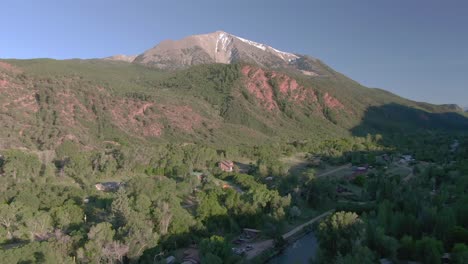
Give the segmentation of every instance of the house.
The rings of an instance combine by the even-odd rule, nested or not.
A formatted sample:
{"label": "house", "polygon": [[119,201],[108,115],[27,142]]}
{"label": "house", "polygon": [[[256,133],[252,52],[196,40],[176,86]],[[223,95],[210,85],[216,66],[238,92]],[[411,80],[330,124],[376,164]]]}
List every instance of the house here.
{"label": "house", "polygon": [[105,182],[101,183],[97,183],[95,186],[95,187],[97,190],[106,192],[117,191],[122,185],[122,183],[118,182]]}
{"label": "house", "polygon": [[234,167],[234,163],[233,162],[228,160],[223,160],[225,161],[221,161],[218,163],[218,167],[223,171],[228,172],[232,172]]}

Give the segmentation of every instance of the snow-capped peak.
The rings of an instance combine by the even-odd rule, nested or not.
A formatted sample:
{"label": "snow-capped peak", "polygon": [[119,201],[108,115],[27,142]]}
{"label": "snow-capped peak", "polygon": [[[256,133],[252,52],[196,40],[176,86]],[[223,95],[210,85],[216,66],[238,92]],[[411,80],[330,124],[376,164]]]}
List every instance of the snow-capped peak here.
{"label": "snow-capped peak", "polygon": [[300,58],[296,55],[291,53],[281,51],[267,45],[253,41],[231,34],[221,30],[215,32],[216,40],[215,53],[218,53],[222,51],[228,51],[228,47],[232,42],[234,37],[235,38],[251,46],[255,47],[259,49],[273,54],[285,61],[288,62],[295,59]]}
{"label": "snow-capped peak", "polygon": [[224,51],[228,51],[227,50],[228,45],[232,42],[232,37],[227,33],[219,30],[216,44],[216,48],[215,52],[219,52],[219,48]]}
{"label": "snow-capped peak", "polygon": [[243,42],[260,49],[264,51],[269,51],[272,53],[273,53],[282,59],[286,61],[299,58],[297,55],[290,53],[281,51],[269,46],[259,43],[249,40],[233,35],[232,36],[242,41]]}

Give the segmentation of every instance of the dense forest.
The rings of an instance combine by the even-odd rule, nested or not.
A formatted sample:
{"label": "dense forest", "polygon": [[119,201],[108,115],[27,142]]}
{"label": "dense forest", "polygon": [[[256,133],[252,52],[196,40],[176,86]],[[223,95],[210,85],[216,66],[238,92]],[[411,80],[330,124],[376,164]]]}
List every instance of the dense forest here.
{"label": "dense forest", "polygon": [[[0,167],[2,176],[0,222],[0,230],[3,247],[0,253],[5,263],[100,263],[146,263],[154,260],[165,261],[163,257],[175,254],[181,249],[197,245],[202,263],[238,263],[246,260],[231,251],[233,241],[246,227],[261,230],[263,238],[273,238],[279,248],[284,243],[279,236],[290,227],[319,212],[335,209],[335,213],[318,224],[316,231],[320,244],[320,252],[316,261],[326,263],[374,263],[381,258],[394,260],[415,260],[424,263],[441,263],[441,256],[450,252],[453,263],[466,263],[468,255],[468,214],[466,210],[467,194],[468,157],[466,137],[432,133],[416,134],[395,145],[381,135],[330,140],[319,142],[305,141],[247,147],[232,147],[216,149],[201,145],[164,145],[147,153],[111,144],[103,151],[87,150],[72,142],[62,144],[49,164],[41,161],[47,153],[35,153],[16,150],[2,151]],[[350,179],[343,177],[316,177],[322,166],[346,164],[367,164],[373,168],[366,174]],[[321,164],[309,165],[299,172],[292,170],[281,158],[307,152],[307,157],[321,157]],[[398,155],[411,152],[414,158],[410,163],[411,175],[404,177],[386,170]],[[250,160],[247,171],[222,172],[216,164],[222,159]],[[99,191],[93,184],[110,180],[119,182],[120,187],[112,191]],[[354,190],[351,195],[342,196],[337,190],[340,186]],[[454,149],[450,147],[455,138],[459,145]],[[382,155],[391,156],[391,160],[381,160]],[[235,188],[225,188],[226,183]]]}

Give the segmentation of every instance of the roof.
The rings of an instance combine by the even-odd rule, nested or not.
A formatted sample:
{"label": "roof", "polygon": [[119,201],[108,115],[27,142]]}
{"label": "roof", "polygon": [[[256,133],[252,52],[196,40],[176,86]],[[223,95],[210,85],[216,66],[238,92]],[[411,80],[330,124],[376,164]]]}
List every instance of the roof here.
{"label": "roof", "polygon": [[220,164],[230,167],[234,166],[234,163],[232,161],[228,160],[222,160],[224,161],[220,161]]}

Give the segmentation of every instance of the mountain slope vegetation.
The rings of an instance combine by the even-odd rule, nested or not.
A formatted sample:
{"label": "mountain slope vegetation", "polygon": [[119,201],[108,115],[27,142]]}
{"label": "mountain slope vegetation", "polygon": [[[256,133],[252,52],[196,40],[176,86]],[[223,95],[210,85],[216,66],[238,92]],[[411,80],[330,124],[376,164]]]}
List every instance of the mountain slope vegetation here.
{"label": "mountain slope vegetation", "polygon": [[[98,145],[103,141],[110,140],[138,142],[202,142],[210,144],[249,143],[274,139],[281,140],[291,140],[350,135],[352,129],[358,127],[361,132],[404,128],[411,129],[464,129],[468,124],[460,112],[452,112],[446,107],[414,102],[404,99],[382,90],[366,88],[336,72],[331,76],[312,77],[244,64],[215,64],[195,66],[181,71],[166,71],[130,63],[96,60],[70,60],[66,61],[44,60],[3,60],[0,66],[2,95],[0,101],[2,107],[0,117],[4,127],[1,133],[2,145],[43,149],[53,149],[65,140],[72,140],[88,146]],[[391,105],[399,105],[406,110],[397,109]]]}

